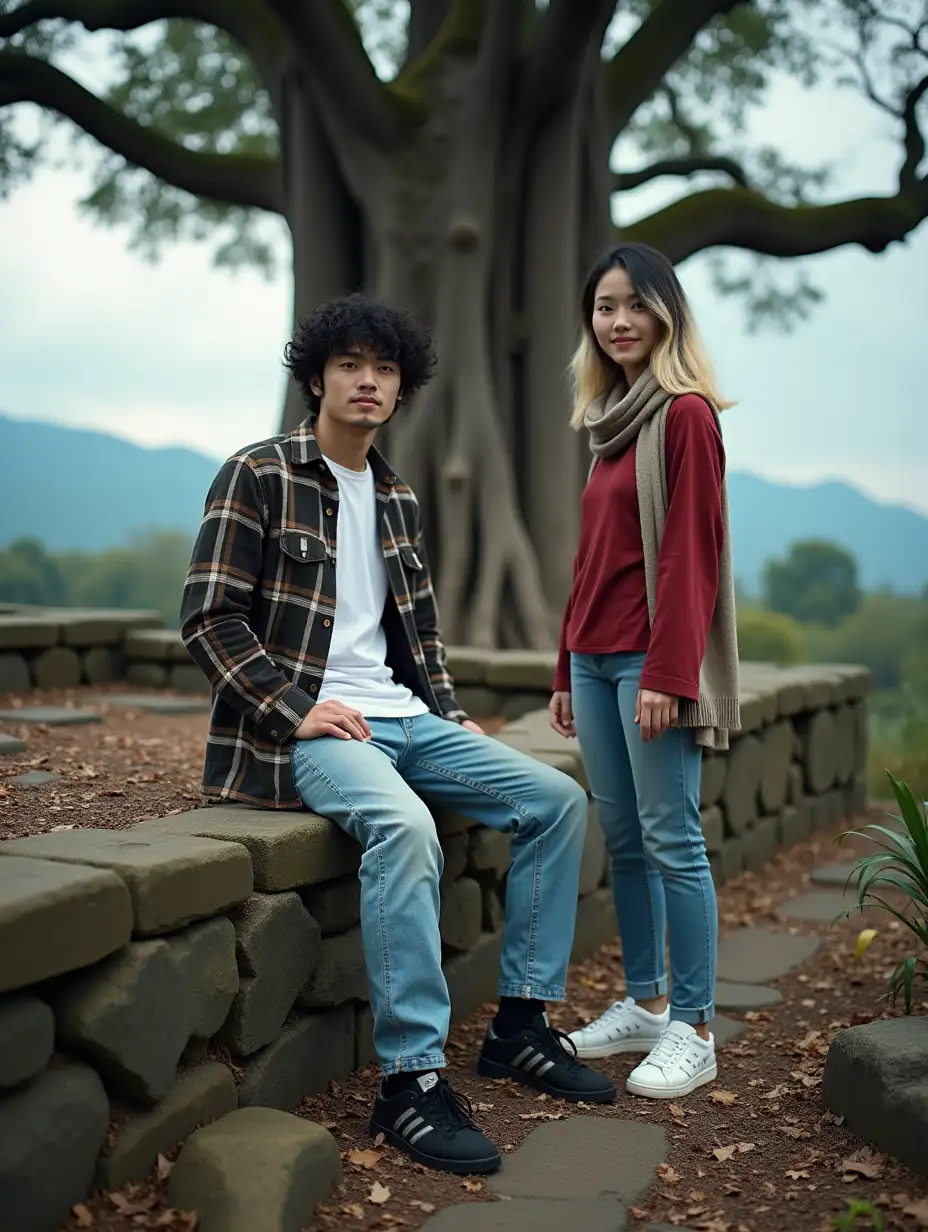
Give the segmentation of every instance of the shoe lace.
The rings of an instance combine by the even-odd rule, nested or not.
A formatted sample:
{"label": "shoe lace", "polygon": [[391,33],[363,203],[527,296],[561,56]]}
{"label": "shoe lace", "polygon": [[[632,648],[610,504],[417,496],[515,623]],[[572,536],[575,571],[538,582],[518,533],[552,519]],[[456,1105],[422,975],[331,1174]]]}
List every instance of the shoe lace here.
{"label": "shoe lace", "polygon": [[590,1026],[600,1027],[609,1025],[626,1014],[629,1008],[629,1004],[628,1000],[614,1001]]}
{"label": "shoe lace", "polygon": [[440,1078],[437,1084],[428,1094],[426,1105],[430,1119],[435,1128],[447,1133],[463,1128],[477,1129],[473,1119],[473,1107],[468,1097],[455,1090],[447,1079]]}
{"label": "shoe lace", "polygon": [[577,1046],[568,1034],[555,1027],[549,1025],[546,1032],[541,1038],[541,1051],[550,1059],[566,1062],[568,1068],[575,1070],[585,1069],[584,1065],[577,1058]]}
{"label": "shoe lace", "polygon": [[671,1063],[686,1048],[687,1040],[671,1031],[665,1031],[647,1058],[647,1063],[658,1066],[662,1066]]}

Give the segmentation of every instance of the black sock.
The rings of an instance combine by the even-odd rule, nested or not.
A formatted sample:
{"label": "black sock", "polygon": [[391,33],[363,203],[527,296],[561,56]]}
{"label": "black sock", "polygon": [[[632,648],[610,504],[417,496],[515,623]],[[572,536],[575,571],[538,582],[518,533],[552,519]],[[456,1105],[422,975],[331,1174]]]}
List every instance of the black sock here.
{"label": "black sock", "polygon": [[431,1073],[435,1071],[405,1071],[387,1076],[383,1080],[383,1093],[386,1098],[391,1098],[401,1092],[416,1086],[419,1078],[425,1073]]}
{"label": "black sock", "polygon": [[502,1038],[507,1038],[530,1026],[535,1017],[545,1011],[545,1002],[540,1000],[509,997],[501,997],[499,1008],[493,1022],[494,1031]]}

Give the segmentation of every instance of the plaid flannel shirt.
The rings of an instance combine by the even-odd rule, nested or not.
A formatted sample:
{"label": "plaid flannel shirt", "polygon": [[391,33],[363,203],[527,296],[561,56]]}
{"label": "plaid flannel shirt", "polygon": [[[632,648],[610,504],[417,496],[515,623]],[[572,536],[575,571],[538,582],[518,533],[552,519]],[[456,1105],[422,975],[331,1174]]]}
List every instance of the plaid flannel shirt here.
{"label": "plaid flannel shirt", "polygon": [[[210,490],[185,585],[181,613],[182,633],[188,652],[208,677],[214,696],[201,791],[207,796],[267,807],[300,809],[302,805],[292,778],[290,755],[293,733],[313,705],[322,683],[335,619],[338,485],[318,448],[309,419],[290,434],[274,437],[239,452],[223,465]],[[410,687],[436,715],[460,722],[467,717],[457,703],[437,625],[437,608],[421,534],[418,502],[412,492],[373,448],[368,457],[375,476],[382,548],[390,586],[383,617],[388,647],[387,661],[396,679]]]}

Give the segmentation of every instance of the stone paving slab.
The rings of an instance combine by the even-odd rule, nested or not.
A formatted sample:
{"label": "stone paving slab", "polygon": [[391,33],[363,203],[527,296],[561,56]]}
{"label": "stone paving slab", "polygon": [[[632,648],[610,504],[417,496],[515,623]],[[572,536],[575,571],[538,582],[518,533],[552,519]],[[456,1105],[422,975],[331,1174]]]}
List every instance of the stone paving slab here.
{"label": "stone paving slab", "polygon": [[662,1127],[637,1121],[574,1115],[567,1120],[543,1124],[533,1130],[523,1144],[513,1155],[504,1156],[500,1171],[487,1179],[491,1192],[516,1198],[573,1199],[609,1199],[621,1203],[633,1203],[647,1191],[654,1182],[656,1166],[667,1159],[668,1147],[666,1133]]}
{"label": "stone paving slab", "polygon": [[778,914],[784,918],[814,922],[831,923],[845,910],[854,906],[856,901],[853,895],[846,895],[828,890],[812,890],[780,903],[776,909]]}
{"label": "stone paving slab", "polygon": [[0,757],[10,756],[26,751],[27,745],[23,740],[0,731]]}
{"label": "stone paving slab", "polygon": [[857,861],[847,861],[817,868],[811,873],[811,880],[813,884],[821,886],[831,886],[843,889],[851,877],[851,889],[857,882]]}
{"label": "stone paving slab", "polygon": [[782,1003],[782,994],[776,989],[757,984],[737,983],[726,981],[718,981],[715,990],[715,1005],[722,1010],[732,1010],[740,1012],[756,1010],[761,1008]]}
{"label": "stone paving slab", "polygon": [[821,948],[821,941],[818,937],[793,936],[787,933],[761,929],[741,928],[719,942],[717,972],[719,979],[736,983],[764,984],[785,974],[809,959]]}
{"label": "stone paving slab", "polygon": [[0,710],[0,723],[44,724],[51,727],[82,725],[101,722],[99,714],[84,710],[53,706],[39,706],[4,710]]}
{"label": "stone paving slab", "polygon": [[216,915],[244,901],[252,891],[253,880],[250,857],[242,845],[194,837],[157,836],[116,830],[74,829],[0,842],[0,856],[32,857],[111,870],[125,882],[132,898],[135,934],[146,936],[172,931],[196,920]]}
{"label": "stone paving slab", "polygon": [[746,1029],[746,1024],[742,1021],[730,1018],[723,1014],[717,1013],[710,1024],[710,1029],[715,1039],[716,1048],[720,1048],[740,1037]]}
{"label": "stone paving slab", "polygon": [[0,992],[21,988],[59,974],[90,965],[128,943],[132,928],[132,904],[125,883],[111,871],[67,865],[45,860],[9,856],[0,860]]}
{"label": "stone paving slab", "polygon": [[130,694],[114,693],[91,696],[88,700],[96,704],[143,710],[150,713],[170,715],[206,714],[211,710],[210,699],[192,695],[181,697],[165,697],[154,694]]}
{"label": "stone paving slab", "polygon": [[614,1201],[596,1201],[544,1199],[518,1199],[494,1203],[470,1202],[446,1208],[429,1219],[423,1226],[423,1232],[564,1232],[569,1224],[582,1232],[623,1232],[627,1228],[625,1207]]}
{"label": "stone paving slab", "polygon": [[10,778],[7,782],[26,787],[43,787],[55,782],[62,781],[62,776],[38,769],[37,771],[29,771]]}
{"label": "stone paving slab", "polygon": [[252,860],[255,890],[276,891],[316,884],[358,869],[360,862],[360,846],[328,819],[309,812],[249,809],[215,806],[145,821],[132,828],[132,833],[150,835],[187,835],[239,843],[247,848]]}

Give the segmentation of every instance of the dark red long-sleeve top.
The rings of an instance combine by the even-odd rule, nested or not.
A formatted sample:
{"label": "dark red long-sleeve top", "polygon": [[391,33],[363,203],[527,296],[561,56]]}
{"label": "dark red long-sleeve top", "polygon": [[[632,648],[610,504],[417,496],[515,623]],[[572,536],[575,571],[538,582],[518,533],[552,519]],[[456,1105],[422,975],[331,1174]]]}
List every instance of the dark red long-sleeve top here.
{"label": "dark red long-sleeve top", "polygon": [[573,583],[562,626],[554,690],[570,691],[570,652],[592,654],[647,652],[640,687],[695,700],[699,693],[699,674],[717,594],[724,530],[721,493],[725,461],[722,441],[715,416],[706,401],[696,394],[677,396],[667,411],[665,442],[668,509],[659,553],[657,590],[653,628],[649,618],[635,469],[635,443],[616,457],[601,459],[582,495],[580,541],[574,564]]}

